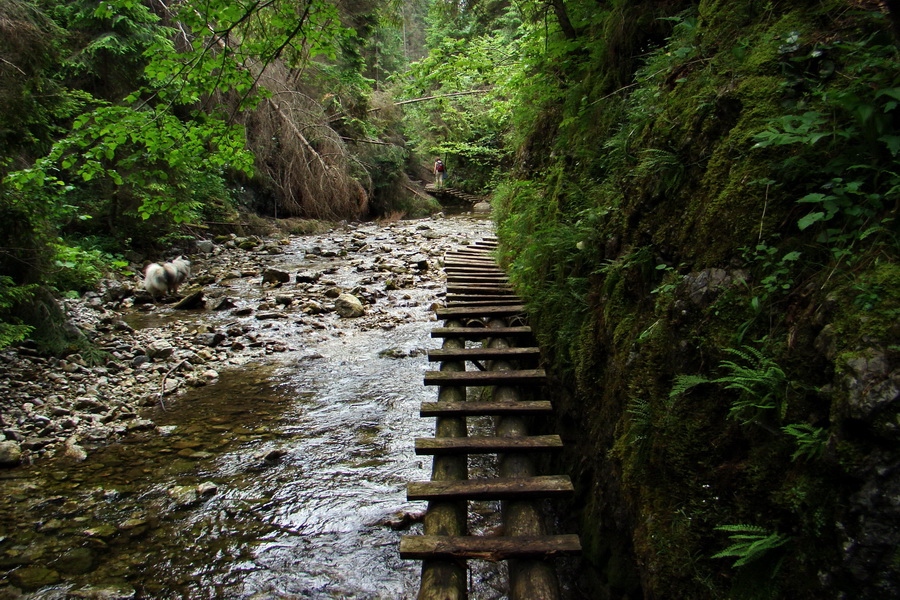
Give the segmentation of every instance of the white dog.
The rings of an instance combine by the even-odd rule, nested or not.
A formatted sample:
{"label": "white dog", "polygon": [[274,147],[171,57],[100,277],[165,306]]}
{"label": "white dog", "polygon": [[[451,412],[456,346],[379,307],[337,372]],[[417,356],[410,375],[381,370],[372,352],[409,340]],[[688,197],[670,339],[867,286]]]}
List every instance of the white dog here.
{"label": "white dog", "polygon": [[145,268],[144,288],[154,297],[159,297],[166,293],[173,294],[177,293],[178,287],[190,277],[190,262],[179,256],[172,261],[162,264],[152,263]]}

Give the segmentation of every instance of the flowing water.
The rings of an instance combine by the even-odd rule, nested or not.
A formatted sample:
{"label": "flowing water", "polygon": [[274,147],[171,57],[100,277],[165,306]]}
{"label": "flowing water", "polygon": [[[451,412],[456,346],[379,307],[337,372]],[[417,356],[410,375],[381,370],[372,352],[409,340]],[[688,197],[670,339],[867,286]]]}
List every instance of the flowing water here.
{"label": "flowing water", "polygon": [[[91,450],[83,463],[54,458],[0,473],[0,598],[190,598],[324,598],[395,599],[416,597],[420,563],[399,560],[398,537],[420,517],[426,505],[405,500],[405,482],[430,479],[430,460],[413,454],[414,437],[433,435],[433,420],[418,417],[419,402],[433,400],[436,392],[422,386],[426,348],[438,346],[428,335],[435,322],[430,308],[443,286],[437,284],[400,292],[378,303],[381,318],[339,319],[331,314],[311,327],[304,319],[244,322],[282,340],[290,350],[225,370],[215,384],[195,389],[144,416],[153,420],[158,428]],[[271,259],[280,266],[325,268],[340,288],[351,289],[372,281],[365,265],[376,262],[374,253],[416,252],[417,248],[401,248],[392,235],[415,232],[415,223],[385,229],[366,225],[361,256],[326,250],[342,243],[329,236],[291,238],[285,254]],[[430,222],[433,249],[451,241],[478,240],[490,231],[489,222],[455,218]],[[477,570],[474,599],[500,599],[497,569]],[[160,326],[170,319],[185,318],[173,310],[132,316],[133,326]],[[260,292],[244,282],[231,291],[244,301]],[[220,324],[235,317],[200,312],[203,317]]]}

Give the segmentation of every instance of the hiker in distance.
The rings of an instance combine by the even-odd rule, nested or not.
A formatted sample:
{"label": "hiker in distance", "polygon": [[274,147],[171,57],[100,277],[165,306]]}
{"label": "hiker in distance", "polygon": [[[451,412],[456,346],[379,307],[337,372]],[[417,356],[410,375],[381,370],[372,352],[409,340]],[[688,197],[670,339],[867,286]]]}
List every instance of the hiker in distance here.
{"label": "hiker in distance", "polygon": [[441,159],[439,157],[435,159],[433,167],[433,173],[435,176],[435,187],[442,188],[445,169],[445,167]]}

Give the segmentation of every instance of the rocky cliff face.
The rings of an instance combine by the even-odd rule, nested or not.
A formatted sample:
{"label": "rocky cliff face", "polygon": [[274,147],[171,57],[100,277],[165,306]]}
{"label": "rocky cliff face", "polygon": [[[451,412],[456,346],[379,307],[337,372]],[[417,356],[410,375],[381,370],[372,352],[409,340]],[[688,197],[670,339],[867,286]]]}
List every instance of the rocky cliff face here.
{"label": "rocky cliff face", "polygon": [[[710,2],[624,2],[594,17],[579,33],[585,61],[570,57],[568,79],[555,91],[563,101],[539,108],[518,155],[522,176],[498,192],[499,234],[520,293],[530,301],[533,320],[554,373],[561,425],[574,448],[566,460],[578,483],[577,513],[586,550],[585,586],[595,597],[700,598],[879,598],[900,595],[898,488],[900,484],[900,344],[900,271],[895,230],[900,81],[891,13],[875,4],[834,2]],[[623,78],[617,50],[641,48],[629,78]],[[654,39],[654,29],[633,27],[650,16],[666,19],[671,31]],[[537,147],[553,149],[538,158]]]}

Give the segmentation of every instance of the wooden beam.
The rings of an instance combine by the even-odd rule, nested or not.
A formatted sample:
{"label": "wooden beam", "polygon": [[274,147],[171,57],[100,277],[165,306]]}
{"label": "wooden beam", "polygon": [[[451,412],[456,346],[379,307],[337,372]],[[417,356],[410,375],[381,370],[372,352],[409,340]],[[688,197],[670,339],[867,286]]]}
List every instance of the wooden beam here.
{"label": "wooden beam", "polygon": [[497,500],[558,497],[573,493],[574,489],[570,478],[564,474],[559,476],[542,476],[522,478],[500,478],[476,479],[461,481],[442,481],[410,482],[407,487],[407,501],[423,500],[456,499],[475,501],[480,500]]}
{"label": "wooden beam", "polygon": [[480,347],[478,348],[443,349],[433,349],[428,351],[428,360],[434,362],[449,360],[492,360],[497,359],[512,360],[535,359],[540,357],[540,349],[536,347],[487,348]]}
{"label": "wooden beam", "polygon": [[513,437],[477,437],[471,436],[463,438],[415,438],[415,454],[420,455],[435,455],[484,454],[503,452],[520,452],[553,451],[561,450],[563,445],[561,438],[557,435],[543,435],[539,436]]}
{"label": "wooden beam", "polygon": [[517,415],[548,414],[552,412],[552,404],[548,401],[492,401],[488,402],[465,401],[461,402],[423,402],[420,407],[420,416],[425,417],[454,416],[475,416],[502,415],[506,414]]}
{"label": "wooden beam", "polygon": [[468,307],[440,308],[435,310],[436,315],[439,319],[458,318],[473,318],[499,316],[512,316],[524,313],[526,307],[521,304],[514,304],[512,305]]}
{"label": "wooden beam", "polygon": [[479,386],[504,385],[515,385],[543,383],[546,379],[546,372],[542,369],[526,370],[480,371],[458,371],[454,372],[430,371],[425,373],[424,382],[425,386],[456,385]]}
{"label": "wooden beam", "polygon": [[525,336],[533,334],[531,328],[527,326],[518,326],[514,327],[497,328],[477,327],[444,327],[432,329],[431,337],[436,338],[460,337],[471,340],[481,340],[489,338],[516,336]]}
{"label": "wooden beam", "polygon": [[520,558],[548,558],[553,556],[577,554],[582,551],[578,535],[530,536],[491,537],[461,536],[419,536],[409,535],[400,537],[400,555],[402,559],[423,560],[434,558],[459,558],[495,561]]}

